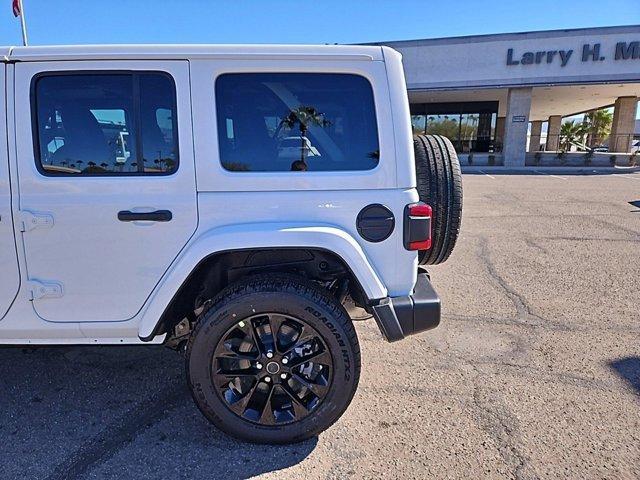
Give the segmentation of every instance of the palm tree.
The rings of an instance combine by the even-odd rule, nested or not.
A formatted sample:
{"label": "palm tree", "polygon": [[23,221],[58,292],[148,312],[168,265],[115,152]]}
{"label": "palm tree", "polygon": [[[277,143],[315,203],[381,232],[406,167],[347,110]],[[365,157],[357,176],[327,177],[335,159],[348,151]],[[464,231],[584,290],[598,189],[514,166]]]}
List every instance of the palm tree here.
{"label": "palm tree", "polygon": [[169,158],[167,158],[163,160],[167,171],[171,171],[175,165],[176,163],[173,159]]}
{"label": "palm tree", "polygon": [[610,111],[603,109],[595,110],[590,112],[585,115],[585,121],[588,125],[588,139],[587,144],[592,147],[601,145],[606,137],[610,135],[613,115]]}
{"label": "palm tree", "polygon": [[588,130],[588,125],[585,123],[581,123],[570,121],[562,124],[560,134],[560,151],[565,152],[569,151],[572,145],[584,146],[584,138]]}
{"label": "palm tree", "polygon": [[459,138],[460,128],[460,124],[458,120],[459,117],[451,118],[447,115],[440,117],[432,116],[428,117],[426,128],[426,133],[433,135],[442,135],[454,142]]}
{"label": "palm tree", "polygon": [[290,110],[288,114],[282,119],[276,131],[276,135],[283,126],[291,130],[298,124],[301,136],[301,155],[300,162],[306,167],[305,157],[306,153],[306,134],[310,126],[328,127],[331,123],[331,122],[325,119],[324,113],[320,113],[314,106],[300,106],[291,110]]}

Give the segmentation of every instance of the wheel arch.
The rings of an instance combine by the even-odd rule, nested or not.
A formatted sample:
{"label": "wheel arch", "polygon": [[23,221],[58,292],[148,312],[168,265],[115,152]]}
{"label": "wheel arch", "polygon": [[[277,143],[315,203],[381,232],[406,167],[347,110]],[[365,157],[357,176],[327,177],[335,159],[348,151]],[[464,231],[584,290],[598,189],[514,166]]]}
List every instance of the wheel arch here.
{"label": "wheel arch", "polygon": [[[387,291],[370,263],[361,247],[349,233],[337,227],[322,225],[258,224],[229,226],[213,229],[199,236],[186,247],[156,287],[141,315],[138,331],[141,340],[149,341],[158,335],[166,333],[184,318],[185,304],[190,299],[195,300],[204,284],[205,293],[214,295],[231,282],[249,274],[269,271],[298,273],[315,280],[327,279],[341,267],[351,286],[365,301],[387,297]],[[326,262],[329,266],[323,274],[320,262]],[[256,257],[262,257],[262,261],[254,262]],[[265,257],[272,258],[272,262],[264,261]]]}

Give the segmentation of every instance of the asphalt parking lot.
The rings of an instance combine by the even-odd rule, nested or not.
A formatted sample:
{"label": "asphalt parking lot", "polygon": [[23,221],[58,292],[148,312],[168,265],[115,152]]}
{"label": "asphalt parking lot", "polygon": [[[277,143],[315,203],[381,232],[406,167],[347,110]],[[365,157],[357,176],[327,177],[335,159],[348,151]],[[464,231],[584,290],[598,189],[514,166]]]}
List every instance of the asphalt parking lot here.
{"label": "asphalt parking lot", "polygon": [[306,443],[285,447],[247,445],[226,437],[208,424],[191,401],[184,379],[182,357],[162,347],[116,347],[2,348],[0,356],[0,478],[139,478],[198,478],[235,479],[253,477],[286,479],[345,478],[640,478],[640,173],[589,175],[546,174],[508,175],[478,173],[464,176],[465,202],[462,236],[449,262],[432,269],[433,281],[444,302],[444,319],[437,330],[394,344],[384,343],[373,322],[359,322],[357,328],[363,352],[363,371],[358,392],[346,415],[330,431]]}

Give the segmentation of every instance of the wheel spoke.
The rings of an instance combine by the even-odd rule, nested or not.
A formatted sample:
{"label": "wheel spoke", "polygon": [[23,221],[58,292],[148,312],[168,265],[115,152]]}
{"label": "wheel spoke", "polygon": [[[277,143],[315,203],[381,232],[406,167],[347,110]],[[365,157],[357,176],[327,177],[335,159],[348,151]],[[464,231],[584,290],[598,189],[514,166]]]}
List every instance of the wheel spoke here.
{"label": "wheel spoke", "polygon": [[291,399],[295,417],[300,418],[304,416],[308,413],[307,409],[297,396],[295,393],[291,392],[287,385],[282,385],[282,389]]}
{"label": "wheel spoke", "polygon": [[258,383],[257,380],[248,392],[238,400],[232,404],[229,404],[229,408],[237,414],[242,417],[244,414],[247,405],[251,399],[257,387]]}
{"label": "wheel spoke", "polygon": [[299,336],[294,345],[288,348],[283,354],[286,355],[291,355],[297,349],[312,341],[316,336],[314,333],[310,332],[306,329],[303,328]]}
{"label": "wheel spoke", "polygon": [[271,404],[272,395],[275,387],[274,385],[270,385],[266,400],[260,413],[259,423],[266,425],[273,425],[276,423],[274,413]]}
{"label": "wheel spoke", "polygon": [[290,368],[293,368],[302,364],[313,360],[315,364],[316,363],[327,365],[332,365],[332,361],[331,356],[328,350],[321,350],[302,357],[294,357],[290,364]]}
{"label": "wheel spoke", "polygon": [[298,382],[308,389],[315,395],[319,398],[323,398],[326,394],[329,386],[319,384],[303,378],[300,374],[296,373],[292,373],[292,377]]}
{"label": "wheel spoke", "polygon": [[229,379],[239,378],[254,377],[257,375],[253,370],[249,369],[244,369],[240,370],[221,370],[215,373],[219,375]]}
{"label": "wheel spoke", "polygon": [[226,351],[218,353],[215,358],[221,359],[221,358],[233,360],[242,360],[255,361],[258,357],[258,355],[248,353],[244,353],[236,352],[226,349],[224,350]]}
{"label": "wheel spoke", "polygon": [[273,341],[276,352],[279,352],[280,350],[278,346],[278,335],[280,331],[282,325],[286,318],[281,315],[271,314],[269,317],[269,322]]}
{"label": "wheel spoke", "polygon": [[256,329],[252,319],[248,319],[250,334],[257,351],[258,351],[258,355],[264,354],[265,350],[264,346]]}

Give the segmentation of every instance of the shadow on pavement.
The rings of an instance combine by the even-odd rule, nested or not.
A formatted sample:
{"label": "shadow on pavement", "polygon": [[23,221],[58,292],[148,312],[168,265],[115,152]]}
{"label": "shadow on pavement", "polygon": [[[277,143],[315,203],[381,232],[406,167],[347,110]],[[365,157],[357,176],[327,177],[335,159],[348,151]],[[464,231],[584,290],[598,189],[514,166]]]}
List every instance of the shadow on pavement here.
{"label": "shadow on pavement", "polygon": [[640,357],[628,357],[610,363],[610,366],[623,378],[640,394]]}
{"label": "shadow on pavement", "polygon": [[184,376],[184,360],[180,355],[163,347],[151,346],[107,347],[0,348],[0,443],[3,453],[0,465],[0,478],[47,478],[51,479],[94,478],[211,478],[242,479],[295,465],[305,459],[316,448],[317,438],[291,446],[266,446],[247,444],[228,437],[216,429],[200,414],[192,400]]}

